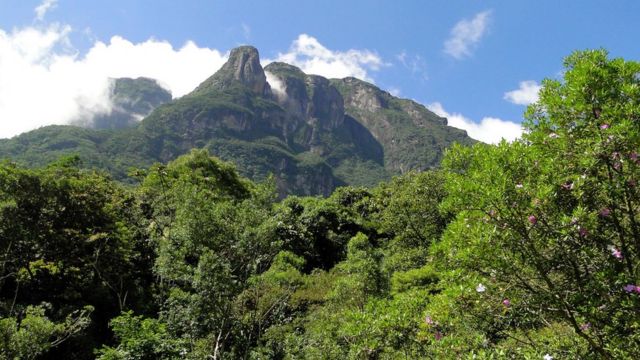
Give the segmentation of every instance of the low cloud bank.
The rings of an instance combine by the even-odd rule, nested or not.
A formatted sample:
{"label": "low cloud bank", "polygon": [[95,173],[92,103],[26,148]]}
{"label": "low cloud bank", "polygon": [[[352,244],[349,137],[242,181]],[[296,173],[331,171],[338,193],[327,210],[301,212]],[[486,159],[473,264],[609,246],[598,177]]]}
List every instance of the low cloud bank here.
{"label": "low cloud bank", "polygon": [[437,115],[448,118],[448,125],[459,129],[466,130],[469,136],[474,139],[487,143],[494,144],[498,143],[503,139],[508,141],[512,141],[518,138],[522,135],[522,125],[513,122],[493,117],[483,117],[480,122],[476,122],[458,113],[450,113],[444,109],[441,103],[435,102],[426,106]]}

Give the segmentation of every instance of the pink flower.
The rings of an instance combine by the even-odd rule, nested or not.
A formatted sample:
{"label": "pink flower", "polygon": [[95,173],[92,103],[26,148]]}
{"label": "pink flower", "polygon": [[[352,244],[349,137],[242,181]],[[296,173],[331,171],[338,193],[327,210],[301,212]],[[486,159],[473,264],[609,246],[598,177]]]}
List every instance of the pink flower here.
{"label": "pink flower", "polygon": [[635,285],[631,284],[627,284],[627,285],[623,287],[624,290],[629,293],[634,292],[640,292],[639,287],[638,287]]}
{"label": "pink flower", "polygon": [[578,230],[580,237],[585,237],[589,234],[588,233],[587,229],[583,227],[579,227],[579,230]]}
{"label": "pink flower", "polygon": [[435,332],[434,337],[436,341],[440,341],[443,337],[443,335],[440,331],[436,331],[436,334]]}
{"label": "pink flower", "polygon": [[591,325],[591,324],[587,322],[588,323],[585,323],[580,326],[580,330],[585,331],[589,329],[590,329]]}
{"label": "pink flower", "polygon": [[611,210],[610,209],[605,207],[606,208],[601,209],[599,213],[599,215],[603,217],[607,217],[611,214]]}
{"label": "pink flower", "polygon": [[638,161],[638,153],[635,151],[634,151],[629,154],[629,158],[633,161],[637,163]]}
{"label": "pink flower", "polygon": [[550,133],[549,136],[551,138],[558,138],[559,136],[558,134],[554,133]]}
{"label": "pink flower", "polygon": [[528,221],[533,225],[535,225],[537,223],[537,219],[535,215],[531,215],[528,217]]}
{"label": "pink flower", "polygon": [[616,258],[617,259],[623,259],[623,256],[620,250],[615,247],[611,245],[607,247],[611,252],[612,256]]}
{"label": "pink flower", "polygon": [[511,304],[509,299],[504,299],[502,302],[502,304],[506,307],[510,307]]}
{"label": "pink flower", "polygon": [[600,127],[600,129],[605,130],[609,128],[609,124],[603,123],[605,124],[601,124]]}
{"label": "pink flower", "polygon": [[564,190],[572,190],[574,186],[573,182],[567,182],[565,183],[561,186]]}
{"label": "pink flower", "polygon": [[425,323],[428,325],[433,325],[434,323],[434,322],[430,316],[428,314],[425,319]]}

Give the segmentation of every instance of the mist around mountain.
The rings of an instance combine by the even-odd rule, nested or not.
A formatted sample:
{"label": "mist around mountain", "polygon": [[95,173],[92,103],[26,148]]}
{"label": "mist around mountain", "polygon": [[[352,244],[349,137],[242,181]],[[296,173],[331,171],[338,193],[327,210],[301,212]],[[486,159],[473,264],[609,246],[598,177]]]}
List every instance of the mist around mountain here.
{"label": "mist around mountain", "polygon": [[[294,66],[282,63],[271,63],[263,70],[257,49],[247,46],[233,49],[226,64],[191,93],[174,100],[169,93],[151,79],[115,79],[111,90],[112,112],[77,121],[83,128],[68,126],[48,126],[0,142],[0,157],[30,166],[42,166],[64,155],[79,154],[84,166],[105,170],[117,179],[126,182],[134,181],[127,176],[132,168],[146,168],[155,162],[168,162],[194,148],[203,148],[222,159],[234,163],[242,175],[258,181],[274,176],[280,194],[329,195],[337,186],[348,185],[372,186],[392,177],[413,170],[425,170],[438,166],[445,149],[454,143],[474,144],[464,131],[446,126],[446,119],[439,117],[418,103],[397,98],[369,83],[352,78],[331,79],[305,74]],[[267,80],[267,75],[276,86],[272,88]]]}
{"label": "mist around mountain", "polygon": [[124,78],[112,79],[109,98],[111,105],[109,113],[104,114],[98,113],[86,119],[76,121],[75,125],[96,129],[117,129],[137,126],[140,121],[151,113],[155,108],[172,100],[172,96],[170,92],[159,85],[155,80],[141,77],[136,79]]}

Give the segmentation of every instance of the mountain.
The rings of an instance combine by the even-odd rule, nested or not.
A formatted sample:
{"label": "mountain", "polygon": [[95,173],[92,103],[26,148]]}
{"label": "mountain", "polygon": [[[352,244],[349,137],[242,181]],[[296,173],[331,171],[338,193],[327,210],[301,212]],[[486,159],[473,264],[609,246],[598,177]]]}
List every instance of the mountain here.
{"label": "mountain", "polygon": [[[274,174],[280,194],[327,195],[336,187],[344,184],[370,186],[413,169],[421,170],[437,166],[444,150],[454,142],[469,144],[474,142],[464,131],[447,126],[446,119],[439,117],[418,103],[395,97],[371,84],[354,78],[332,79],[306,74],[292,65],[276,62],[263,68],[260,63],[258,51],[249,45],[233,49],[224,66],[189,94],[161,105],[168,95],[151,79],[120,79],[114,88],[114,104],[123,110],[122,114],[95,122],[97,130],[65,126],[44,127],[0,142],[0,157],[34,166],[43,165],[61,155],[79,153],[86,166],[105,169],[118,179],[126,181],[129,167],[147,167],[155,161],[167,162],[194,148],[205,148],[222,159],[235,163],[242,174],[258,181]],[[132,127],[126,127],[137,115],[152,109],[152,113]]]}
{"label": "mountain", "polygon": [[135,79],[129,78],[124,78],[112,79],[110,89],[109,100],[111,104],[111,110],[107,113],[93,115],[87,118],[80,119],[73,122],[74,125],[96,129],[116,129],[136,126],[140,120],[147,116],[157,107],[172,100],[172,96],[170,92],[162,87],[153,79],[141,77]]}
{"label": "mountain", "polygon": [[384,148],[384,166],[392,174],[404,173],[413,169],[423,169],[437,166],[440,162],[444,150],[454,142],[465,144],[474,143],[463,130],[447,126],[447,119],[439,116],[432,112],[422,105],[410,100],[397,98],[367,82],[351,77],[331,80],[332,84],[339,90],[344,100],[346,113],[363,125]]}

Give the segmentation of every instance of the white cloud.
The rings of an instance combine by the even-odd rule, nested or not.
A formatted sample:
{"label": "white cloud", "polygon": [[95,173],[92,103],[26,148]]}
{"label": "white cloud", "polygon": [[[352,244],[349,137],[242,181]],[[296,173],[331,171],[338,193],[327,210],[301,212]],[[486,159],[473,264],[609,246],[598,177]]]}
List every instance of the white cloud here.
{"label": "white cloud", "polygon": [[49,10],[51,10],[57,6],[57,4],[58,0],[42,0],[44,1],[33,10],[36,14],[36,19],[40,21],[42,21]]}
{"label": "white cloud", "polygon": [[541,86],[537,82],[532,80],[524,81],[519,83],[519,89],[507,92],[504,95],[504,99],[512,103],[519,105],[528,105],[532,103],[537,102],[538,98],[538,94],[541,88]]}
{"label": "white cloud", "polygon": [[175,97],[179,97],[191,91],[205,79],[217,71],[227,59],[227,55],[215,49],[204,48],[198,47],[193,41],[188,41],[179,49],[175,50],[169,42],[151,39],[144,42],[135,44],[119,36],[113,36],[108,44],[100,42],[95,43],[82,61],[111,78],[144,76],[156,79],[164,86],[170,90]]}
{"label": "white cloud", "polygon": [[275,75],[267,71],[265,71],[265,75],[268,82],[274,94],[280,98],[283,99],[287,97],[285,84]]}
{"label": "white cloud", "polygon": [[244,40],[249,40],[251,37],[251,27],[245,23],[241,23],[241,26],[244,38],[246,39]]}
{"label": "white cloud", "polygon": [[334,51],[327,48],[323,45],[315,38],[306,34],[301,34],[292,44],[287,53],[279,53],[276,59],[264,61],[267,63],[271,61],[279,61],[291,64],[297,66],[306,73],[320,75],[329,78],[342,78],[352,76],[366,81],[373,82],[372,78],[368,75],[370,71],[376,71],[386,65],[376,53],[368,50],[358,50],[352,49],[345,51]]}
{"label": "white cloud", "polygon": [[0,28],[0,104],[0,138],[10,137],[41,126],[53,124],[65,124],[91,113],[101,113],[111,111],[108,96],[110,83],[109,78],[143,76],[157,79],[176,96],[181,96],[192,90],[202,81],[219,69],[226,59],[226,55],[214,49],[202,48],[191,42],[176,50],[169,43],[152,39],[141,43],[133,43],[118,36],[112,37],[108,43],[96,42],[83,57],[71,44],[68,37],[72,30],[69,26],[54,24],[45,28],[29,27],[6,32]]}
{"label": "white cloud", "polygon": [[512,141],[521,136],[522,132],[522,128],[520,124],[492,117],[485,117],[478,123],[458,113],[450,113],[445,110],[441,103],[435,102],[426,106],[437,115],[448,118],[448,125],[457,128],[465,130],[471,138],[487,143],[494,144],[500,142],[503,138],[508,141]]}
{"label": "white cloud", "polygon": [[487,31],[489,23],[491,19],[491,11],[485,11],[475,15],[472,20],[464,19],[458,22],[452,29],[449,37],[444,44],[444,52],[449,55],[457,59],[461,59],[471,55],[473,51]]}
{"label": "white cloud", "polygon": [[421,55],[415,55],[411,56],[405,51],[403,51],[397,55],[396,54],[396,58],[401,65],[407,69],[411,71],[412,75],[419,75],[422,80],[429,80],[426,63]]}

